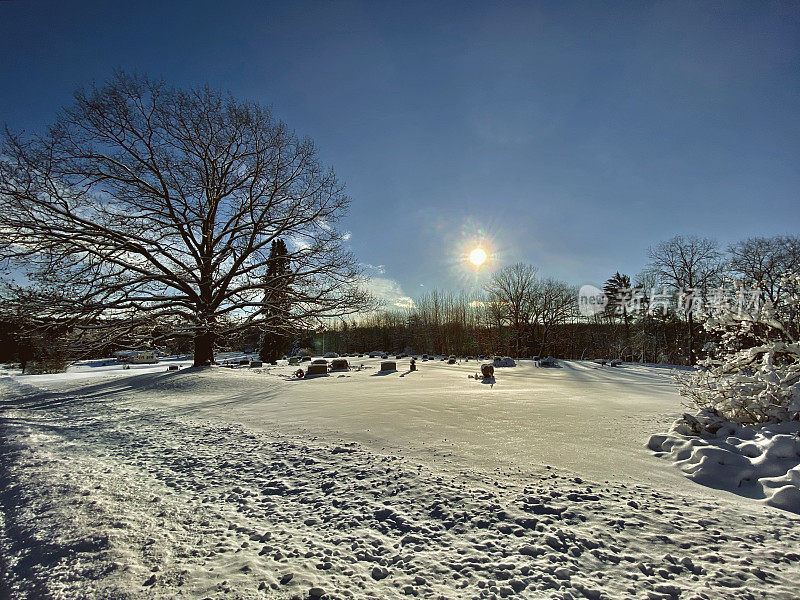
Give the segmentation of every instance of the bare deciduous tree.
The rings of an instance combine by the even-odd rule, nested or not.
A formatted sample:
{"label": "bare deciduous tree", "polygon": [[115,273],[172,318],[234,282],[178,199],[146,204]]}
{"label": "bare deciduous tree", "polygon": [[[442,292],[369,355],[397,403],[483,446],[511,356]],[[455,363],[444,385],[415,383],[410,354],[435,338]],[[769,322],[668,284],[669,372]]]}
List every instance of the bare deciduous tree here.
{"label": "bare deciduous tree", "polygon": [[539,279],[536,275],[536,268],[522,263],[517,263],[498,271],[486,287],[487,301],[490,311],[507,323],[514,335],[514,346],[517,358],[521,356],[526,348],[524,337],[532,331],[539,333],[539,352],[543,352],[549,334],[554,326],[567,320],[574,312],[577,306],[577,289],[561,281],[551,278]]}
{"label": "bare deciduous tree", "polygon": [[[689,297],[693,294],[705,294],[709,287],[718,283],[722,268],[721,255],[715,240],[693,236],[677,236],[669,240],[660,242],[657,246],[648,249],[651,270],[656,273],[662,283],[670,286]],[[691,301],[685,301],[683,307],[683,311],[688,323],[688,355],[690,364],[695,364],[696,360],[694,348],[695,333],[694,308]]]}
{"label": "bare deciduous tree", "polygon": [[759,287],[767,300],[776,305],[781,303],[782,281],[786,273],[800,265],[800,236],[777,236],[773,237],[752,237],[730,245],[728,249],[730,257],[730,269],[733,275],[748,284]]}
{"label": "bare deciduous tree", "polygon": [[548,337],[553,327],[565,322],[571,317],[575,316],[577,311],[577,300],[578,292],[577,288],[566,283],[553,278],[546,278],[539,281],[534,290],[533,307],[533,324],[541,327],[539,354],[543,353],[546,346]]}
{"label": "bare deciduous tree", "polygon": [[523,335],[534,314],[534,301],[538,283],[535,266],[517,263],[502,269],[493,275],[492,280],[485,286],[488,297],[487,301],[504,316],[515,336],[515,347],[516,357],[520,356]]}
{"label": "bare deciduous tree", "polygon": [[6,131],[0,151],[0,255],[27,268],[40,314],[84,333],[113,327],[118,334],[169,323],[168,334],[193,337],[196,365],[211,363],[215,338],[249,327],[268,327],[265,283],[271,241],[282,238],[288,243],[291,317],[287,322],[308,324],[317,319],[348,314],[363,307],[369,298],[359,289],[360,272],[335,226],[348,207],[348,199],[333,171],[320,165],[313,142],[299,139],[266,109],[208,88],[178,90],[148,78],[118,73],[108,84],[75,93],[75,104],[63,110],[47,134],[29,139]]}

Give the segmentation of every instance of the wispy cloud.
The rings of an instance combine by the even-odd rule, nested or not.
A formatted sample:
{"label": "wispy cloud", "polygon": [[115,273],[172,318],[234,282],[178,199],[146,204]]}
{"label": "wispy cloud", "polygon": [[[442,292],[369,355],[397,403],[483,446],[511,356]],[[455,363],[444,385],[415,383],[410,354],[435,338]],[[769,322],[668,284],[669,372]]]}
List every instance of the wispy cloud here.
{"label": "wispy cloud", "polygon": [[369,292],[384,303],[386,308],[394,308],[411,309],[415,307],[414,300],[409,296],[405,294],[400,284],[394,279],[383,277],[372,277],[369,281],[366,287]]}
{"label": "wispy cloud", "polygon": [[307,238],[295,235],[291,235],[287,237],[290,248],[295,251],[302,250],[307,250],[311,248],[311,243]]}
{"label": "wispy cloud", "polygon": [[376,274],[380,275],[385,274],[386,270],[385,269],[385,265],[374,265],[370,263],[362,262],[361,265],[367,273],[369,275]]}

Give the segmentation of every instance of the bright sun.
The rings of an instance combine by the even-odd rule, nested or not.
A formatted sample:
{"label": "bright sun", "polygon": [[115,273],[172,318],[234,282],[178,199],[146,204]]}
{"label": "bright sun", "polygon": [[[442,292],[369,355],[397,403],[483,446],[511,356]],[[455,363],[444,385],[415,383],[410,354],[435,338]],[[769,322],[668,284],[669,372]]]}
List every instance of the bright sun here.
{"label": "bright sun", "polygon": [[476,248],[470,252],[469,257],[470,262],[474,264],[475,266],[479,266],[485,262],[487,258],[487,254],[482,248]]}

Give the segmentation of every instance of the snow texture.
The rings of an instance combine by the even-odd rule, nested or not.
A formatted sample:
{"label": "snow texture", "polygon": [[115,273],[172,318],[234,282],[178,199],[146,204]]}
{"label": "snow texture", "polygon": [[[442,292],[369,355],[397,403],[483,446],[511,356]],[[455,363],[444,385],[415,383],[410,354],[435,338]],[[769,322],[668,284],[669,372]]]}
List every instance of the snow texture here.
{"label": "snow texture", "polygon": [[796,421],[745,427],[701,413],[697,416],[687,415],[677,420],[668,434],[652,436],[647,446],[657,454],[674,462],[687,477],[700,484],[757,499],[769,505],[800,514],[800,422]]}
{"label": "snow texture", "polygon": [[[675,390],[656,369],[605,370],[594,365],[564,361],[562,370],[540,370],[525,361],[491,387],[467,378],[471,367],[438,365],[373,378],[381,361],[372,359],[362,370],[310,381],[290,379],[294,367],[166,370],[166,364],[122,372],[109,365],[80,365],[64,376],[0,377],[0,543],[7,588],[11,598],[423,598],[684,599],[797,598],[800,522],[796,516],[687,482],[650,456],[630,427],[658,427],[662,421],[641,418],[678,402]],[[560,445],[561,460],[555,467],[541,463],[548,447]],[[569,398],[595,422],[581,425]],[[574,444],[558,433],[558,418],[573,432]],[[627,470],[608,479],[620,463]]]}

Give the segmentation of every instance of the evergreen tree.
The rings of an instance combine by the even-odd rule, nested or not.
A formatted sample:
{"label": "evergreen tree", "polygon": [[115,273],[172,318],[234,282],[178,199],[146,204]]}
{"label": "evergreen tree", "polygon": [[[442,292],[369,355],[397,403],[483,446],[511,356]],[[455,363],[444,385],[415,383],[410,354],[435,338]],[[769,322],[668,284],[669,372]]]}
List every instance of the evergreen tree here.
{"label": "evergreen tree", "polygon": [[606,281],[603,288],[605,294],[608,299],[608,303],[606,307],[607,312],[612,316],[618,316],[622,318],[624,326],[626,346],[630,347],[630,314],[628,308],[632,293],[630,276],[616,272],[617,273]]}
{"label": "evergreen tree", "polygon": [[290,297],[290,281],[291,275],[290,262],[286,245],[282,239],[273,240],[267,262],[267,273],[265,283],[264,312],[266,317],[262,337],[259,358],[266,362],[273,362],[282,356],[291,340],[290,323],[289,315],[291,306]]}

